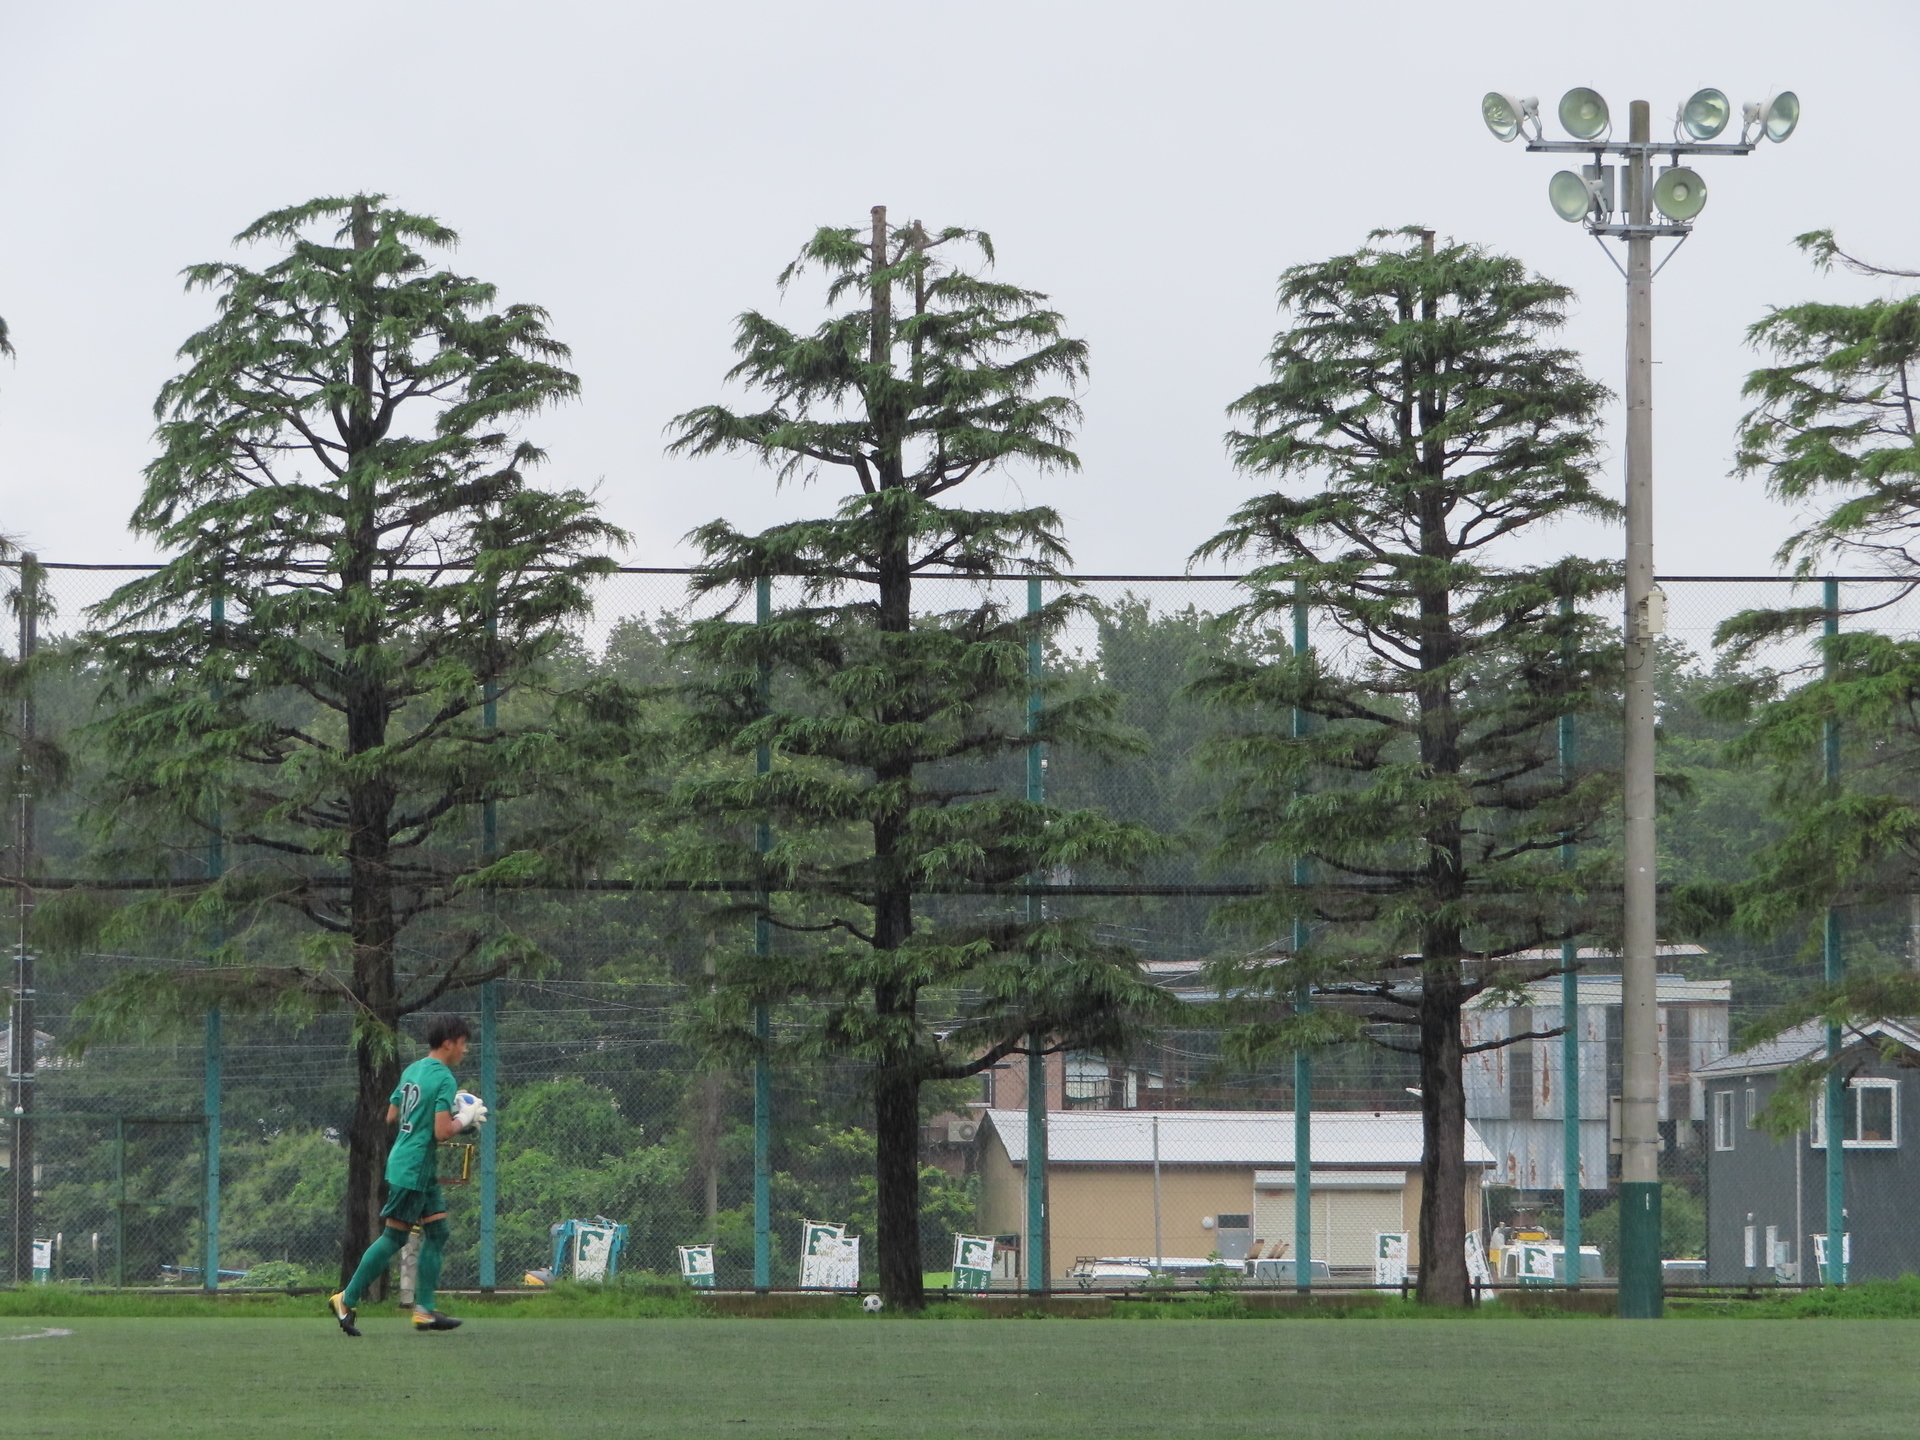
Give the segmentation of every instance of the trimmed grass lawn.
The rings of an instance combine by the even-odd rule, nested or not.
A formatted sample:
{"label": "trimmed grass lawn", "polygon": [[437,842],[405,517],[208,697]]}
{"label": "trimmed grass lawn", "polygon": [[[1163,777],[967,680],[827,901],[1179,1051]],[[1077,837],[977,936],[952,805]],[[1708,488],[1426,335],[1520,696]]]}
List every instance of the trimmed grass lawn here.
{"label": "trimmed grass lawn", "polygon": [[0,1337],[70,1328],[67,1338],[0,1341],[0,1433],[23,1437],[380,1437],[385,1440],[488,1436],[575,1436],[1202,1437],[1604,1437],[1608,1440],[1780,1437],[1908,1438],[1920,1431],[1920,1323],[1840,1320],[1777,1324],[1594,1321],[1063,1321],[475,1320],[455,1334],[415,1335],[386,1314],[363,1319],[364,1339],[347,1340],[326,1320],[0,1319]]}

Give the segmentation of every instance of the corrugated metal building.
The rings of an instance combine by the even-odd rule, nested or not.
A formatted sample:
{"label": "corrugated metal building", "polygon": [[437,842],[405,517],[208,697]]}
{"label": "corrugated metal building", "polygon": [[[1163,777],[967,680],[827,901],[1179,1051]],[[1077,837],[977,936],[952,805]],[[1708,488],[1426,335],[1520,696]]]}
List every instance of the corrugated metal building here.
{"label": "corrugated metal building", "polygon": [[[1563,1039],[1553,1037],[1467,1055],[1463,1068],[1468,1117],[1495,1154],[1495,1183],[1527,1190],[1558,1190],[1564,1183]],[[1731,981],[1694,981],[1673,973],[1657,979],[1658,1043],[1667,1082],[1659,1091],[1659,1116],[1665,1141],[1677,1152],[1701,1145],[1708,1115],[1698,1072],[1728,1054]],[[1621,983],[1619,974],[1583,974],[1578,977],[1580,1056],[1581,1185],[1587,1189],[1605,1189],[1608,1183],[1608,1101],[1620,1085]],[[1528,1003],[1513,1006],[1479,1001],[1463,1015],[1463,1040],[1469,1046],[1516,1034],[1557,1029],[1562,1023],[1559,979],[1528,986]],[[1707,953],[1697,945],[1660,946],[1662,961]],[[1587,963],[1612,959],[1611,952],[1582,950],[1579,958]]]}
{"label": "corrugated metal building", "polygon": [[[1080,1257],[1151,1256],[1156,1253],[1154,1155],[1159,1157],[1159,1253],[1170,1256],[1244,1256],[1251,1244],[1292,1245],[1294,1220],[1293,1117],[1289,1112],[1183,1111],[1172,1112],[1076,1111],[1048,1115],[1048,1185],[1052,1283],[1058,1283]],[[1418,1112],[1322,1112],[1312,1115],[1312,1259],[1370,1271],[1375,1233],[1401,1231],[1416,1237],[1421,1191],[1422,1122]],[[978,1131],[982,1233],[1020,1235],[1023,1255],[1030,1250],[1025,1237],[1026,1116],[1022,1111],[988,1110]],[[1469,1122],[1467,1137],[1467,1225],[1478,1228],[1482,1182],[1496,1157]]]}

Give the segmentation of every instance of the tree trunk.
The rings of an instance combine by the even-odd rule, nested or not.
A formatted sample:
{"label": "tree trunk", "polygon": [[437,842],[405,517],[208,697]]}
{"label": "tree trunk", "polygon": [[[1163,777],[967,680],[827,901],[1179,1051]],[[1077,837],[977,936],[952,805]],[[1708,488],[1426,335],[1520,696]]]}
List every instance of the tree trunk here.
{"label": "tree trunk", "polygon": [[[394,964],[395,921],[392,884],[387,866],[388,826],[393,796],[389,785],[375,783],[354,786],[349,794],[349,900],[353,945],[353,993],[356,1003],[356,1103],[349,1141],[348,1214],[342,1264],[348,1276],[365,1246],[377,1235],[384,1185],[384,1167],[390,1143],[385,1113],[401,1067],[398,1051],[400,1007]],[[349,748],[361,754],[372,746],[353,743],[363,739],[371,718],[351,705],[348,714]],[[378,732],[384,737],[385,717],[383,705],[378,716]]]}
{"label": "tree trunk", "polygon": [[[347,1210],[340,1271],[342,1287],[350,1280],[365,1248],[376,1238],[382,1224],[379,1214],[385,1198],[384,1167],[390,1145],[385,1113],[401,1067],[390,1049],[378,1049],[376,1043],[365,1038],[355,1044],[356,1098],[348,1139]],[[385,1293],[376,1289],[371,1298],[381,1301]]]}
{"label": "tree trunk", "polygon": [[912,1311],[925,1306],[920,1237],[919,1173],[919,1078],[895,1072],[876,1076],[875,1094],[878,1270],[881,1295],[891,1307]]}
{"label": "tree trunk", "polygon": [[[1470,1300],[1465,1258],[1465,1113],[1462,1069],[1463,937],[1457,920],[1428,924],[1421,935],[1422,975],[1418,1020],[1423,1137],[1418,1298],[1424,1304],[1463,1308]],[[1454,697],[1452,666],[1461,650],[1448,589],[1443,584],[1420,593],[1420,682],[1417,689],[1421,760],[1435,775],[1457,775],[1462,771],[1461,721]],[[1456,558],[1447,530],[1444,447],[1433,437],[1442,417],[1433,386],[1420,386],[1415,458],[1431,483],[1418,502],[1422,556],[1446,562]],[[1424,837],[1428,857],[1427,902],[1441,914],[1465,894],[1463,817],[1455,810],[1437,811]],[[1432,295],[1423,296],[1422,318],[1430,322],[1436,317]],[[1411,358],[1410,369],[1430,373],[1432,365],[1423,358]],[[1427,232],[1424,247],[1430,255],[1433,235]]]}
{"label": "tree trunk", "polygon": [[[348,1155],[348,1202],[341,1274],[349,1279],[365,1246],[378,1235],[387,1155],[390,1145],[385,1113],[401,1067],[398,1057],[400,1002],[393,958],[397,928],[390,858],[390,826],[396,793],[390,780],[363,777],[347,784],[348,928],[351,936],[357,1094]],[[352,398],[345,428],[347,509],[343,520],[345,557],[341,569],[343,696],[346,754],[359,757],[385,745],[391,705],[378,668],[384,629],[370,593],[378,559],[377,483],[363,462],[377,441],[372,391],[375,379],[371,336],[358,316],[351,366]],[[352,232],[355,250],[371,249],[376,239],[367,205],[359,202],[354,209]]]}
{"label": "tree trunk", "polygon": [[1462,1073],[1461,998],[1457,963],[1424,967],[1419,1039],[1423,1133],[1422,1197],[1419,1221],[1419,1273],[1417,1297],[1423,1304],[1465,1308],[1471,1298],[1465,1255],[1467,1175],[1463,1149],[1466,1123]]}
{"label": "tree trunk", "polygon": [[[914,874],[909,832],[911,802],[903,797],[915,775],[909,759],[875,765],[875,787],[903,798],[873,818],[875,877],[873,940],[880,977],[874,985],[874,1008],[885,1037],[875,1075],[877,1262],[882,1297],[891,1307],[912,1311],[924,1307],[920,1244],[917,991],[911,984],[894,980],[884,969],[891,954],[909,944],[913,931]],[[884,528],[875,553],[878,646],[885,662],[889,646],[911,641],[911,537],[895,502],[906,482],[902,470],[902,436],[891,379],[877,378],[867,396],[879,490],[876,502]],[[888,366],[892,350],[891,287],[877,278],[887,261],[886,208],[872,209],[870,363]],[[899,725],[914,720],[909,701],[888,699],[880,706],[882,724]]]}

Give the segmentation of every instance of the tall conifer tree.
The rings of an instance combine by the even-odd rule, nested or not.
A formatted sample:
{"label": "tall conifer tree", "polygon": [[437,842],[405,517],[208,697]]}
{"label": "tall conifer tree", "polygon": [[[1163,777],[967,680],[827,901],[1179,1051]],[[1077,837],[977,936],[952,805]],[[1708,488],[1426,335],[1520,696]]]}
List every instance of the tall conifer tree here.
{"label": "tall conifer tree", "polygon": [[[1705,896],[1714,909],[1769,939],[1796,922],[1824,923],[1826,907],[1867,905],[1920,895],[1920,789],[1913,780],[1920,757],[1920,639],[1885,623],[1920,584],[1920,295],[1910,283],[1859,305],[1816,300],[1775,308],[1749,328],[1749,340],[1773,362],[1750,373],[1743,392],[1755,405],[1740,424],[1741,473],[1762,478],[1777,499],[1825,508],[1776,557],[1808,579],[1841,559],[1886,579],[1884,584],[1840,587],[1844,629],[1820,644],[1818,677],[1761,670],[1712,698],[1716,715],[1752,720],[1752,729],[1730,748],[1734,757],[1771,762],[1779,778],[1774,795],[1785,833],[1756,856],[1752,880]],[[1920,976],[1856,966],[1844,980],[1818,988],[1768,1019],[1774,1030],[1821,1012],[1838,1024],[1920,1012]],[[1770,641],[1817,632],[1829,618],[1823,605],[1745,612],[1726,623],[1716,638],[1745,660]],[[1831,231],[1815,231],[1795,242],[1824,270],[1838,262],[1859,274],[1912,283],[1920,273],[1866,262],[1841,250]],[[1847,747],[1839,777],[1827,780],[1825,752],[1833,726]]]}
{"label": "tall conifer tree", "polygon": [[[127,976],[95,999],[95,1021],[220,1002],[338,1005],[353,1015],[358,1099],[351,1124],[343,1274],[376,1229],[400,1017],[507,971],[527,948],[464,895],[479,881],[572,873],[598,853],[612,819],[600,805],[552,806],[594,758],[586,728],[567,734],[553,696],[541,696],[542,663],[588,605],[587,580],[611,567],[603,551],[623,538],[579,491],[540,491],[526,479],[543,454],[514,431],[523,419],[578,392],[539,307],[495,304],[494,286],[433,266],[424,252],[457,243],[445,225],[363,195],[317,200],[258,219],[236,241],[283,246],[284,254],[261,270],[222,262],[191,267],[187,286],[218,295],[218,317],[181,348],[187,367],[157,400],[160,448],[132,523],[172,557],[104,602],[97,647],[122,704],[100,727],[111,762],[97,812],[108,851],[185,879],[217,835],[226,874],[168,902],[189,933],[228,932],[222,965]],[[313,928],[303,953],[260,956],[248,944],[247,918],[277,909]],[[477,843],[480,806],[499,802],[506,835],[491,864]],[[482,696],[491,692],[506,723],[483,727]]]}
{"label": "tall conifer tree", "polygon": [[[721,962],[709,1022],[720,1047],[748,1048],[754,1005],[783,1005],[801,1028],[788,1053],[862,1062],[872,1089],[877,1150],[879,1279],[886,1300],[912,1308],[923,1301],[918,1162],[923,1085],[975,1075],[1041,1038],[1046,1048],[1118,1048],[1167,998],[1142,980],[1130,952],[1094,943],[1087,928],[1007,900],[963,903],[942,892],[1011,883],[1065,865],[1127,866],[1154,844],[1141,829],[1024,800],[991,765],[1037,742],[1117,751],[1109,698],[1050,693],[1032,732],[1024,726],[1029,639],[1055,634],[1079,602],[1063,595],[1034,615],[951,580],[1017,571],[1052,577],[1066,555],[1053,509],[968,510],[953,503],[957,487],[1012,464],[1038,471],[1073,467],[1071,385],[1085,373],[1085,349],[1039,295],[939,261],[943,252],[967,248],[992,261],[985,234],[889,225],[877,206],[869,230],[822,228],[780,280],[821,271],[830,305],[853,301],[804,334],[755,312],[739,320],[734,374],[771,402],[754,414],[709,406],[680,417],[675,448],[696,455],[738,450],[760,456],[784,480],[833,476],[853,483],[833,513],[749,534],[717,521],[695,533],[704,556],[696,589],[740,594],[769,579],[777,602],[767,625],[730,617],[695,624],[690,643],[716,674],[690,694],[694,743],[735,757],[741,774],[685,780],[675,798],[685,817],[731,823],[736,840],[706,857],[716,873],[755,875],[769,898],[753,910],[779,934],[769,954],[731,953]],[[771,824],[774,846],[762,856],[749,839],[755,823]],[[761,745],[774,757],[764,778],[743,773]]]}
{"label": "tall conifer tree", "polygon": [[[1609,624],[1579,607],[1617,585],[1612,567],[1576,560],[1513,566],[1507,542],[1568,515],[1613,516],[1616,507],[1592,487],[1597,411],[1607,392],[1581,374],[1575,355],[1542,343],[1562,322],[1569,292],[1505,257],[1410,230],[1375,233],[1368,248],[1286,271],[1279,294],[1289,322],[1269,353],[1271,379],[1234,403],[1230,453],[1248,476],[1295,483],[1251,498],[1199,553],[1255,558],[1237,620],[1254,631],[1287,630],[1295,604],[1307,605],[1324,649],[1262,661],[1213,658],[1194,692],[1236,723],[1211,753],[1235,783],[1217,813],[1228,859],[1266,859],[1278,876],[1267,897],[1236,908],[1241,919],[1310,923],[1310,943],[1278,964],[1269,955],[1221,963],[1221,980],[1247,998],[1290,1002],[1308,989],[1354,1020],[1347,1033],[1418,1055],[1424,1140],[1418,1293],[1441,1306],[1467,1302],[1462,1011],[1476,996],[1560,972],[1525,953],[1595,924],[1578,902],[1594,877],[1561,869],[1560,846],[1594,836],[1614,787],[1609,777],[1558,773],[1555,722],[1601,704],[1618,659]],[[1326,1012],[1261,1024],[1240,1037],[1243,1050],[1311,1043],[1331,1033]],[[1310,862],[1310,884],[1291,883],[1298,860]]]}

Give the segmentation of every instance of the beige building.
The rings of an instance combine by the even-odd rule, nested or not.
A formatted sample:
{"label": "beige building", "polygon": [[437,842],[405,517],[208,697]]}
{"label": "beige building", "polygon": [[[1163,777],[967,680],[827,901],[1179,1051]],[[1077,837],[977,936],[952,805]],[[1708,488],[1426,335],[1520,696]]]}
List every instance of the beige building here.
{"label": "beige building", "polygon": [[[1266,1254],[1290,1254],[1294,1231],[1293,1115],[1287,1112],[1177,1111],[1067,1111],[1048,1114],[1050,1278],[1057,1285],[1080,1258],[1245,1256],[1256,1246]],[[1370,1268],[1376,1233],[1407,1231],[1417,1264],[1417,1230],[1421,1191],[1422,1124],[1418,1112],[1316,1112],[1311,1119],[1312,1258],[1338,1268]],[[982,1233],[1019,1236],[1022,1257],[1031,1251],[1025,1232],[1026,1115],[1021,1111],[985,1111],[977,1136]],[[1467,1139],[1467,1227],[1480,1226],[1480,1191],[1495,1157],[1469,1124]]]}

